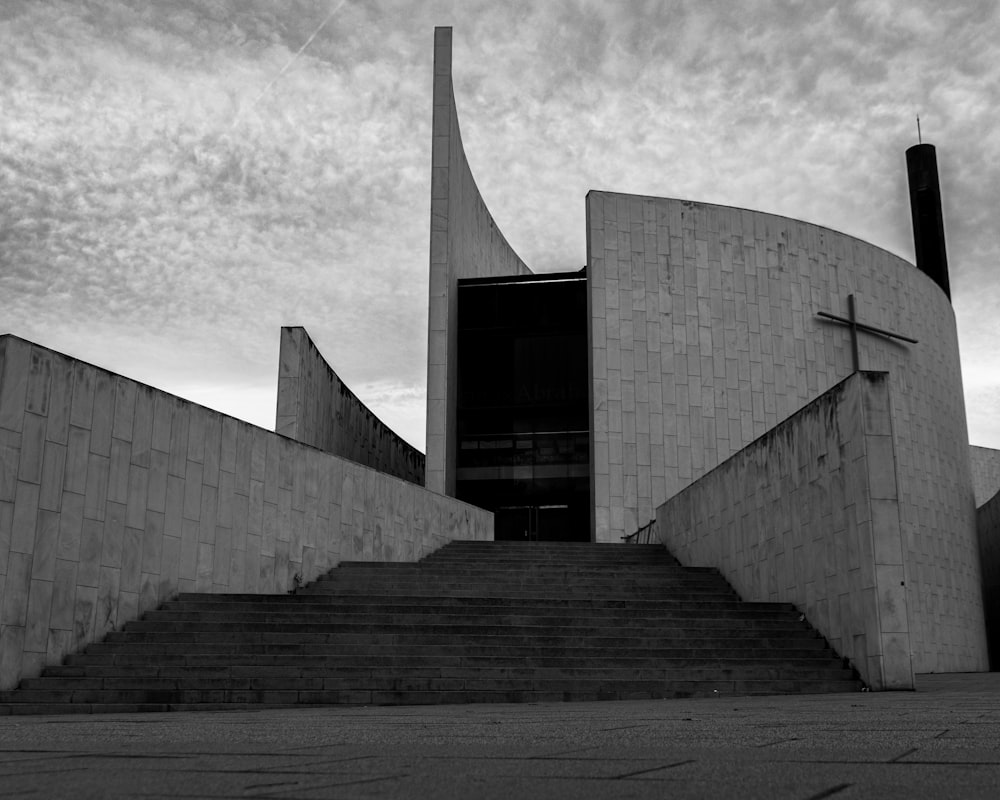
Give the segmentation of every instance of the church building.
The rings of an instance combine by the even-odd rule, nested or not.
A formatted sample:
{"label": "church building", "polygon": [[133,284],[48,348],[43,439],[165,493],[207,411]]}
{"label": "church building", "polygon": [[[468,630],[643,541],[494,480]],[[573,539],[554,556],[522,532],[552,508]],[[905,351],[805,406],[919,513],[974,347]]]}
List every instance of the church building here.
{"label": "church building", "polygon": [[483,202],[464,152],[452,82],[452,30],[439,27],[434,40],[426,457],[397,437],[343,384],[302,328],[282,328],[275,431],[265,430],[7,333],[0,335],[0,691],[11,688],[183,592],[275,594],[291,592],[345,561],[416,561],[454,540],[660,542],[685,566],[715,568],[743,600],[791,602],[873,689],[913,689],[914,673],[988,670],[987,631],[1000,629],[1000,451],[969,446],[934,147],[921,143],[906,152],[917,264],[823,226],[757,211],[686,200],[593,190],[586,197],[586,264],[535,275],[509,245]]}
{"label": "church building", "polygon": [[[885,657],[882,648],[911,651],[920,671],[986,669],[979,543],[975,498],[954,312],[952,308],[934,147],[920,143],[906,152],[918,265],[855,238],[818,225],[765,213],[686,200],[592,191],[586,197],[587,262],[582,270],[536,276],[507,243],[480,195],[463,149],[452,83],[451,30],[437,29],[435,44],[431,221],[426,487],[494,511],[497,538],[619,541],[647,526],[677,554],[690,550],[725,574],[744,596],[791,599],[828,622],[825,634],[855,656],[843,623],[853,614],[863,624],[858,597],[880,598],[869,611],[883,614],[893,636],[863,657]],[[856,454],[842,437],[843,421],[833,414],[820,432],[835,437],[832,453],[813,434],[810,447],[793,420],[858,373],[881,375],[876,393],[847,416],[868,425]],[[789,486],[779,490],[786,502],[760,512],[764,462],[774,467],[794,454],[797,462],[781,479],[813,487],[797,506]],[[738,454],[755,462],[730,478],[731,486],[682,523],[678,508],[736,466]],[[865,468],[859,477],[830,466],[849,454]],[[723,507],[738,516],[722,523],[711,519]]]}

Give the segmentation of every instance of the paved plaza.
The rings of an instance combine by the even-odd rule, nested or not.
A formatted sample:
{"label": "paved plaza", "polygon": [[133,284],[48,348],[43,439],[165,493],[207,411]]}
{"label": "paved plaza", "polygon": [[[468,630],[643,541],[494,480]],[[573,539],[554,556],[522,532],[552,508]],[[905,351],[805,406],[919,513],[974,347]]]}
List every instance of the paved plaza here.
{"label": "paved plaza", "polygon": [[919,676],[917,692],[554,704],[311,708],[285,710],[21,717],[0,717],[0,796],[7,798],[407,798],[795,798],[996,798],[1000,789],[1000,673]]}

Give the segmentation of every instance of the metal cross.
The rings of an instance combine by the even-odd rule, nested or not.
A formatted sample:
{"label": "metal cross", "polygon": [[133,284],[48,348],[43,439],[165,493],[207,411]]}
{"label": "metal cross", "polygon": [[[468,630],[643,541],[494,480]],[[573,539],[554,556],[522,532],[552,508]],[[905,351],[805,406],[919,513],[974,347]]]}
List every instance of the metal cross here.
{"label": "metal cross", "polygon": [[856,318],[854,294],[849,294],[848,299],[848,317],[846,318],[822,311],[817,312],[819,316],[844,324],[850,327],[853,364],[854,373],[859,370],[859,354],[857,334],[859,330],[891,338],[897,339],[914,344],[918,343],[917,340],[860,322]]}

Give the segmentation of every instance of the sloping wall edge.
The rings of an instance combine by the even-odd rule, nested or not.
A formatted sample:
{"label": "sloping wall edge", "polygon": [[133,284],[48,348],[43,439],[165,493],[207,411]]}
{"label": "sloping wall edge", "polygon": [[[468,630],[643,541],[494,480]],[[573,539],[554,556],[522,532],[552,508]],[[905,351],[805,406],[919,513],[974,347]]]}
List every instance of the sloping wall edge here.
{"label": "sloping wall edge", "polygon": [[305,444],[422,486],[424,482],[424,455],[401,438],[376,416],[346,385],[327,362],[303,327],[282,327],[281,331],[275,432]]}
{"label": "sloping wall edge", "polygon": [[414,561],[454,539],[492,540],[492,514],[367,467],[324,452],[8,334],[0,338],[0,688],[7,689],[154,608],[180,591],[283,593],[328,571],[342,560]]}
{"label": "sloping wall edge", "polygon": [[859,372],[847,378],[657,508],[656,531],[663,544],[685,565],[716,567],[744,600],[792,602],[840,655],[846,656],[873,690],[914,688],[906,582],[887,373]]}

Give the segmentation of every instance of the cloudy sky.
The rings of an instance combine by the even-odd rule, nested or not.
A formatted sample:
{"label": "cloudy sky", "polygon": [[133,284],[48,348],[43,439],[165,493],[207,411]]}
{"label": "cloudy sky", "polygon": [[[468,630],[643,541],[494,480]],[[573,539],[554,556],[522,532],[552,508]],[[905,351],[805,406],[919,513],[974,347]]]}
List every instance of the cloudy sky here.
{"label": "cloudy sky", "polygon": [[916,141],[915,114],[921,117],[925,139],[937,145],[972,442],[1000,448],[1000,18],[995,0],[778,0],[455,2],[388,0],[0,0],[0,329],[273,429],[279,326],[304,325],[341,377],[387,422],[422,449],[424,420],[432,39],[434,25],[453,25],[457,100],[469,161],[488,205],[512,245],[535,271],[581,268],[585,260],[584,197],[590,188],[693,199],[758,209],[825,224],[913,259],[903,151]]}

